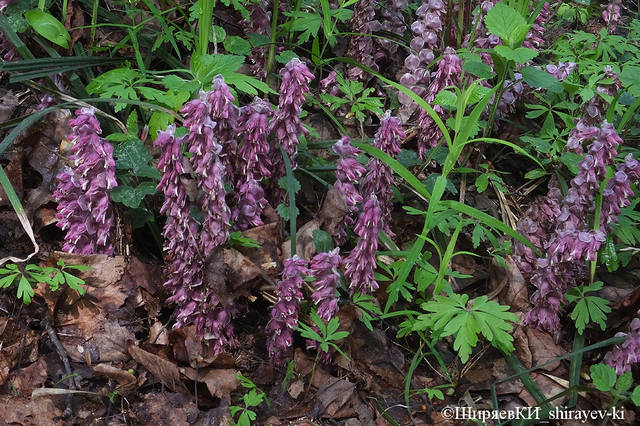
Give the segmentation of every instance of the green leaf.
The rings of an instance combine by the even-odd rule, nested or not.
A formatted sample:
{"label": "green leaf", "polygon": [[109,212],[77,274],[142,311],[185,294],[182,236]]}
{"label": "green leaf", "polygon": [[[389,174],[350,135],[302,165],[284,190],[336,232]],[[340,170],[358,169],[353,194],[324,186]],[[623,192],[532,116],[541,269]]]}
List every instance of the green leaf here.
{"label": "green leaf", "polygon": [[39,9],[33,9],[25,13],[25,16],[28,22],[37,33],[53,43],[65,48],[69,47],[70,36],[64,25],[52,15]]}
{"label": "green leaf", "polygon": [[25,276],[21,275],[18,286],[17,293],[17,298],[22,299],[24,304],[30,304],[31,299],[34,294],[34,290],[31,284]]}
{"label": "green leaf", "polygon": [[152,182],[143,182],[135,188],[125,184],[122,184],[112,190],[111,197],[113,201],[121,203],[130,208],[138,208],[145,196],[156,194],[156,184]]}
{"label": "green leaf", "polygon": [[628,371],[618,377],[615,387],[617,391],[622,392],[620,393],[627,392],[632,387],[633,383],[633,379],[631,371]]}
{"label": "green leaf", "polygon": [[328,233],[320,229],[316,229],[312,232],[312,236],[315,248],[318,253],[331,251],[334,248],[333,239]]}
{"label": "green leaf", "polygon": [[538,52],[534,50],[529,48],[519,47],[515,49],[502,45],[494,46],[494,50],[501,56],[508,60],[511,60],[518,63],[523,64],[531,60],[537,56]]}
{"label": "green leaf", "polygon": [[114,156],[116,159],[116,168],[130,170],[133,175],[139,177],[144,177],[159,180],[161,176],[160,172],[154,167],[150,166],[151,156],[144,145],[142,141],[137,138],[130,138],[114,147]]}
{"label": "green leaf", "polygon": [[631,395],[631,399],[634,404],[638,407],[640,407],[640,386],[636,386],[633,391]]}
{"label": "green leaf", "polygon": [[564,89],[561,83],[554,76],[547,72],[531,66],[525,66],[521,70],[523,81],[535,88],[542,88],[547,90],[552,93],[562,93]]}
{"label": "green leaf", "polygon": [[573,174],[577,174],[579,170],[579,163],[582,159],[582,156],[577,154],[573,152],[568,151],[563,153],[559,159]]}
{"label": "green leaf", "polygon": [[485,18],[485,25],[490,32],[498,36],[507,44],[513,47],[524,36],[522,33],[523,29],[528,30],[528,26],[524,17],[519,14],[516,10],[502,2],[500,2],[490,9]]}
{"label": "green leaf", "polygon": [[18,275],[21,275],[18,273],[13,273],[15,274],[8,275],[4,277],[0,278],[0,288],[5,288],[10,286]]}
{"label": "green leaf", "polygon": [[251,52],[251,44],[246,40],[239,36],[229,36],[224,40],[223,45],[226,51],[231,54],[238,55],[249,55]]}
{"label": "green leaf", "polygon": [[483,79],[491,79],[494,75],[491,67],[490,66],[479,61],[464,61],[462,70]]}
{"label": "green leaf", "polygon": [[632,95],[636,97],[640,97],[640,65],[624,65],[622,72],[618,76],[625,89]]}
{"label": "green leaf", "polygon": [[160,111],[154,111],[151,116],[149,122],[149,130],[152,140],[156,140],[158,131],[162,131],[166,129],[169,124],[173,123],[174,117],[167,113]]}
{"label": "green leaf", "polygon": [[69,287],[75,290],[81,295],[85,294],[85,289],[82,287],[85,283],[85,281],[67,272],[63,271],[63,276],[64,274],[65,281]]}
{"label": "green leaf", "polygon": [[613,272],[617,270],[619,266],[618,258],[614,242],[611,235],[607,235],[607,237],[603,248],[601,254],[602,261],[605,263],[609,272]]}
{"label": "green leaf", "polygon": [[476,178],[475,185],[478,192],[481,193],[485,191],[487,189],[489,181],[489,175],[485,173],[480,175]]}
{"label": "green leaf", "polygon": [[613,368],[608,365],[600,363],[601,364],[592,365],[590,368],[590,373],[594,386],[599,390],[605,392],[612,390],[617,378],[616,372]]}

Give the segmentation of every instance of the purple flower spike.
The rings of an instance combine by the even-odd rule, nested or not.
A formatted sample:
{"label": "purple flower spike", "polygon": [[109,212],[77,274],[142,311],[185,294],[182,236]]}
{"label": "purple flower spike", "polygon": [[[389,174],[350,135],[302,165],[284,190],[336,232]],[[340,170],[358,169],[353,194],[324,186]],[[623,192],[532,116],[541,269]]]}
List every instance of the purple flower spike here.
{"label": "purple flower spike", "polygon": [[[346,55],[363,64],[377,71],[378,67],[374,59],[374,42],[370,35],[373,31],[374,27],[377,22],[373,21],[375,16],[375,2],[372,0],[360,0],[355,4],[352,17],[349,21],[351,32],[359,34],[350,37],[349,42],[349,46]],[[359,67],[352,66],[346,71],[349,79],[362,81],[366,81],[371,77]]]}
{"label": "purple flower spike", "polygon": [[278,284],[276,288],[278,299],[277,303],[271,308],[271,319],[267,325],[265,331],[270,337],[267,343],[267,348],[270,356],[276,365],[280,365],[283,363],[286,353],[293,343],[293,336],[292,331],[298,325],[299,303],[303,298],[302,287],[304,283],[304,276],[311,274],[307,266],[307,261],[294,254],[293,258],[285,259],[282,279]]}
{"label": "purple flower spike", "polygon": [[367,170],[357,161],[356,157],[361,151],[350,144],[350,140],[347,136],[343,136],[333,147],[334,152],[339,155],[336,172],[336,181],[333,186],[344,198],[347,210],[344,221],[337,231],[336,242],[340,245],[346,241],[346,228],[354,223],[354,221],[351,215],[357,211],[357,207],[362,201],[362,197],[355,186]]}
{"label": "purple flower spike", "polygon": [[[269,37],[271,33],[271,13],[268,8],[270,2],[266,0],[260,0],[251,2],[245,6],[249,13],[249,20],[244,20],[241,22],[246,34],[257,34]],[[253,48],[249,57],[251,63],[250,68],[251,72],[258,78],[262,78],[266,77],[266,63],[268,51],[268,47],[261,47]]]}
{"label": "purple flower spike", "polygon": [[610,224],[618,221],[617,216],[621,213],[620,209],[630,205],[629,198],[634,194],[631,188],[631,182],[638,182],[640,179],[640,163],[629,154],[625,158],[624,162],[620,163],[614,176],[608,181],[607,186],[603,192],[601,219],[601,229],[610,230]]}
{"label": "purple flower spike", "polygon": [[364,205],[355,228],[355,232],[360,238],[356,246],[344,261],[345,267],[345,275],[350,282],[349,287],[352,295],[356,292],[367,294],[373,293],[379,286],[375,279],[374,272],[376,268],[376,255],[378,244],[378,234],[380,230],[381,210],[376,196],[372,193],[364,204]]}
{"label": "purple flower spike", "polygon": [[338,247],[329,252],[319,253],[314,256],[310,263],[310,275],[315,278],[313,285],[315,290],[311,297],[318,308],[317,310],[319,317],[326,321],[330,320],[338,310],[338,299],[336,295],[336,287],[340,278],[339,268],[341,260]]}
{"label": "purple flower spike", "polygon": [[254,227],[263,225],[261,215],[268,202],[265,198],[264,190],[255,179],[251,179],[242,184],[238,190],[238,202],[232,212],[232,218],[235,228],[241,230],[245,230]]}
{"label": "purple flower spike", "polygon": [[608,31],[611,34],[615,33],[618,24],[619,24],[621,17],[622,0],[611,0],[607,6],[603,9],[602,14],[603,19],[607,25]]}
{"label": "purple flower spike", "polygon": [[268,120],[274,114],[268,101],[256,98],[252,103],[242,108],[238,123],[237,133],[241,136],[242,143],[238,151],[238,156],[241,162],[238,172],[245,180],[253,179],[260,180],[271,176],[271,170],[270,147],[267,139],[268,135]]}
{"label": "purple flower spike", "polygon": [[545,30],[544,26],[550,18],[550,4],[547,2],[545,2],[536,19],[531,29],[523,41],[522,46],[527,48],[531,48],[537,51],[544,43],[543,37],[546,30]]}
{"label": "purple flower spike", "polygon": [[[228,238],[228,230],[231,214],[225,200],[226,194],[223,179],[226,173],[226,169],[220,158],[223,148],[216,136],[218,126],[226,119],[225,114],[233,114],[224,110],[228,100],[224,95],[224,91],[219,89],[216,96],[216,92],[209,93],[201,92],[201,98],[186,103],[181,110],[185,117],[184,125],[189,131],[187,138],[189,152],[193,154],[191,161],[194,172],[197,174],[199,186],[202,191],[199,201],[201,210],[205,215],[200,238],[200,243],[204,256],[208,257],[214,248],[225,243]],[[217,123],[212,120],[211,115],[213,109],[217,110],[216,115],[219,120]]]}
{"label": "purple flower spike", "polygon": [[[457,55],[453,48],[447,46],[442,58],[438,64],[438,69],[428,89],[425,97],[425,101],[430,104],[434,101],[437,94],[446,87],[455,85],[459,83],[459,78],[462,71],[462,62]],[[418,141],[418,155],[424,160],[427,149],[436,147],[443,135],[439,128],[427,113],[421,109],[419,119],[419,126],[421,130]],[[448,115],[440,105],[434,105],[433,109],[439,116],[444,117]]]}
{"label": "purple flower spike", "polygon": [[160,148],[163,154],[158,163],[158,167],[163,174],[157,189],[165,194],[165,200],[159,213],[166,215],[167,220],[163,229],[164,243],[169,278],[165,285],[174,295],[169,301],[174,301],[180,305],[190,300],[185,291],[191,287],[199,287],[202,283],[202,262],[198,250],[197,236],[198,232],[197,225],[191,215],[191,207],[185,186],[181,182],[180,177],[184,172],[182,164],[183,157],[180,150],[183,139],[174,137],[175,126],[171,125],[164,131],[159,131],[154,145]]}
{"label": "purple flower spike", "polygon": [[75,164],[75,169],[68,168],[58,176],[59,182],[53,197],[58,203],[58,227],[67,231],[63,250],[70,253],[113,255],[112,237],[114,225],[113,209],[109,196],[109,191],[117,186],[115,175],[115,163],[113,157],[113,147],[109,142],[99,136],[101,129],[92,107],[76,110],[76,118],[69,121],[72,131],[68,138],[73,141],[74,145],[70,159]]}
{"label": "purple flower spike", "polygon": [[620,375],[625,373],[631,370],[631,366],[640,362],[640,312],[638,312],[638,316],[631,321],[629,334],[619,333],[615,336],[621,336],[626,337],[625,341],[615,347],[605,355],[603,362],[615,369],[617,374]]}
{"label": "purple flower spike", "polygon": [[[308,83],[315,78],[305,64],[297,58],[292,58],[281,71],[282,80],[280,88],[279,104],[269,128],[269,132],[274,138],[276,143],[272,149],[271,156],[273,174],[276,182],[281,177],[285,176],[285,170],[284,161],[279,146],[283,147],[291,161],[292,168],[296,168],[297,147],[299,143],[299,137],[308,133],[302,124],[300,117],[305,99],[305,94],[309,92]],[[281,198],[282,192],[277,190],[276,198]]]}
{"label": "purple flower spike", "polygon": [[[391,216],[393,205],[392,201],[394,184],[393,173],[390,167],[376,158],[371,158],[368,165],[368,172],[361,184],[362,193],[367,194],[373,193],[377,195],[382,213],[382,225],[385,232],[392,238],[394,235],[390,228]],[[379,149],[383,151],[393,158],[397,158],[401,150],[401,141],[407,137],[402,128],[398,118],[392,116],[388,110],[380,122],[380,127],[374,138],[374,145]]]}

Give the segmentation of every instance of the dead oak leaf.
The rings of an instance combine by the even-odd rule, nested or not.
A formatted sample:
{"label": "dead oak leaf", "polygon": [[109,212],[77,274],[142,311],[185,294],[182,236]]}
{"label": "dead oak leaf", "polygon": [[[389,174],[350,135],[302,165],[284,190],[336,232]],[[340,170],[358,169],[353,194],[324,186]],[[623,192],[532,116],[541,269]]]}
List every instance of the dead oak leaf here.
{"label": "dead oak leaf", "polygon": [[197,374],[195,370],[191,368],[182,368],[181,370],[184,375],[191,380],[204,383],[212,396],[224,399],[229,403],[231,400],[231,393],[237,389],[240,383],[236,376],[239,372],[233,369],[209,369],[199,370]]}
{"label": "dead oak leaf", "polygon": [[130,340],[127,344],[127,351],[133,359],[146,369],[166,386],[173,391],[185,394],[190,394],[181,379],[178,367],[173,363],[156,355],[146,351],[138,347]]}

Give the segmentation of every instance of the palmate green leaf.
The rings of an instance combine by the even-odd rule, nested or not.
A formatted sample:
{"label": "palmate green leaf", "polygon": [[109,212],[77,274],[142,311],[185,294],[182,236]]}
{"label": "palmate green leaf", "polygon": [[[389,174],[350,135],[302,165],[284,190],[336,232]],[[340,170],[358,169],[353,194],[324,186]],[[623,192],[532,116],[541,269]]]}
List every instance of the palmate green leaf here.
{"label": "palmate green leaf", "polygon": [[31,284],[27,278],[23,275],[21,275],[19,280],[17,292],[17,298],[22,299],[24,304],[30,304],[31,300],[34,295],[34,290]]}
{"label": "palmate green leaf", "polygon": [[10,286],[18,275],[21,275],[17,271],[16,273],[9,275],[0,278],[0,288],[5,288]]}

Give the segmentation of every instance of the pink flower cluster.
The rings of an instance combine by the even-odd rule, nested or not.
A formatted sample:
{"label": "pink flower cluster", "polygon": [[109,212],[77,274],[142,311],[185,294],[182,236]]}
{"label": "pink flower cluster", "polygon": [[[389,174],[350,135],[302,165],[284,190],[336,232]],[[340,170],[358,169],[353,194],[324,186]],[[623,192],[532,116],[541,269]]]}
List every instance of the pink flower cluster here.
{"label": "pink flower cluster", "polygon": [[594,230],[589,228],[588,217],[594,214],[595,198],[601,184],[606,179],[606,168],[613,165],[617,154],[616,147],[622,142],[612,125],[605,121],[600,128],[593,127],[589,130],[591,143],[577,174],[571,181],[567,196],[561,201],[560,212],[555,219],[553,234],[544,234],[552,229],[550,225],[542,225],[536,219],[546,219],[551,221],[556,213],[557,188],[551,188],[552,195],[543,204],[549,208],[540,215],[541,210],[536,205],[528,212],[533,215],[522,220],[517,227],[533,238],[532,242],[547,255],[534,263],[533,252],[518,246],[515,252],[521,256],[517,259],[524,272],[530,274],[532,283],[537,289],[530,298],[535,306],[527,315],[525,319],[528,324],[541,328],[553,333],[559,329],[560,323],[559,314],[561,305],[564,301],[564,291],[579,284],[586,276],[586,262],[595,260],[597,252],[606,239],[607,224],[615,220],[620,208],[629,205],[628,197],[633,194],[629,185],[630,178],[637,181],[640,176],[640,164],[629,156],[619,167],[615,177],[608,182],[602,210],[603,216],[600,223],[600,229]]}
{"label": "pink flower cluster", "polygon": [[271,319],[267,325],[265,331],[270,337],[267,343],[268,352],[270,356],[276,364],[282,364],[286,353],[293,343],[293,329],[298,326],[299,304],[303,297],[302,289],[304,282],[304,277],[310,274],[306,260],[294,255],[293,257],[285,260],[282,278],[278,283],[276,289],[278,300],[271,310]]}
{"label": "pink flower cluster", "polygon": [[638,316],[631,321],[629,334],[619,333],[616,336],[626,337],[625,341],[615,347],[605,355],[603,362],[615,369],[617,374],[620,375],[625,373],[631,370],[631,366],[640,362],[640,312],[638,312]]}
{"label": "pink flower cluster", "polygon": [[615,33],[618,24],[620,23],[621,17],[622,0],[610,0],[606,7],[602,10],[602,17],[606,24],[609,32],[611,34]]}
{"label": "pink flower cluster", "polygon": [[[375,0],[359,0],[354,7],[354,11],[349,23],[352,32],[357,33],[349,38],[349,46],[345,55],[377,71],[378,67],[373,57],[374,47],[374,42],[370,35],[376,27],[374,23],[375,13]],[[368,80],[370,76],[360,68],[355,66],[350,66],[347,71],[348,79],[364,81]]]}
{"label": "pink flower cluster", "polygon": [[335,315],[338,310],[338,299],[336,295],[336,287],[340,279],[339,267],[342,259],[339,253],[339,248],[335,248],[329,252],[318,253],[312,259],[310,263],[310,275],[316,279],[313,283],[314,291],[311,297],[317,308],[318,316],[328,322]]}
{"label": "pink flower cluster", "polygon": [[[246,8],[249,12],[249,19],[241,21],[241,23],[246,34],[257,34],[265,36],[270,36],[271,32],[271,12],[269,11],[270,1],[266,0],[257,0],[247,3]],[[253,74],[258,78],[262,78],[266,77],[266,65],[268,50],[268,46],[252,48],[249,60],[251,62],[250,69]]]}
{"label": "pink flower cluster", "polygon": [[[410,43],[411,50],[416,51],[405,58],[403,74],[400,78],[400,83],[408,87],[420,96],[424,96],[424,87],[430,82],[431,78],[428,66],[434,59],[436,55],[435,51],[441,44],[441,35],[443,28],[443,21],[446,10],[446,4],[441,0],[423,0],[422,4],[417,11],[417,20],[411,24],[411,29],[414,36]],[[417,107],[410,97],[401,92],[397,96],[405,111],[401,115],[408,117]]]}
{"label": "pink flower cluster", "polygon": [[[308,83],[315,78],[305,64],[295,57],[281,71],[282,80],[280,90],[279,105],[269,126],[269,131],[283,148],[291,160],[292,168],[296,167],[297,148],[299,143],[299,137],[308,133],[302,124],[300,116],[305,99],[305,94],[309,92]],[[273,149],[271,153],[271,160],[274,180],[276,181],[286,173],[283,158],[279,149]]]}
{"label": "pink flower cluster", "polygon": [[352,215],[358,211],[358,206],[363,199],[356,186],[366,171],[366,169],[358,162],[356,157],[361,151],[351,145],[349,137],[345,136],[336,142],[333,147],[334,152],[339,156],[336,167],[336,180],[334,187],[344,198],[346,204],[347,212],[341,227],[338,231],[339,233],[336,237],[336,242],[340,245],[346,241],[346,228],[354,223]]}
{"label": "pink flower cluster", "polygon": [[379,288],[378,284],[375,278],[374,272],[376,268],[376,255],[378,244],[378,234],[381,229],[382,212],[377,198],[375,194],[370,194],[367,198],[364,204],[356,225],[355,230],[356,234],[360,237],[356,246],[344,260],[345,268],[345,275],[350,282],[349,286],[351,294],[358,292],[365,294],[370,294]]}
{"label": "pink flower cluster", "polygon": [[[391,237],[395,236],[390,228],[391,216],[393,205],[392,199],[394,182],[392,170],[386,163],[376,158],[371,158],[367,167],[368,171],[360,184],[362,194],[369,194],[373,193],[377,195],[382,214],[382,229]],[[401,153],[401,141],[407,137],[398,118],[391,116],[391,112],[387,111],[381,120],[379,130],[374,136],[374,146],[386,153],[394,159]]]}
{"label": "pink flower cluster", "polygon": [[70,253],[89,254],[103,254],[112,255],[114,250],[112,242],[114,227],[114,213],[108,191],[118,186],[115,177],[115,163],[113,157],[113,146],[101,136],[101,129],[92,107],[86,107],[76,111],[76,117],[69,122],[73,132],[67,137],[74,143],[70,159],[74,164],[74,168],[68,167],[58,175],[58,186],[52,197],[58,202],[57,226],[66,231],[63,250]]}
{"label": "pink flower cluster", "polygon": [[[458,85],[462,69],[462,62],[453,48],[447,47],[444,52],[442,59],[438,63],[438,69],[427,90],[424,100],[429,104],[433,103],[437,94],[446,87]],[[426,111],[421,109],[418,122],[421,131],[418,137],[418,156],[424,160],[427,149],[437,146],[443,136],[440,129],[427,113]],[[439,104],[433,106],[434,111],[442,118],[446,118],[448,114]]]}
{"label": "pink flower cluster", "polygon": [[525,38],[522,44],[523,47],[529,48],[533,49],[537,51],[543,46],[544,42],[543,38],[545,31],[544,25],[547,23],[550,17],[550,4],[547,2],[545,2],[536,19],[531,29]]}

